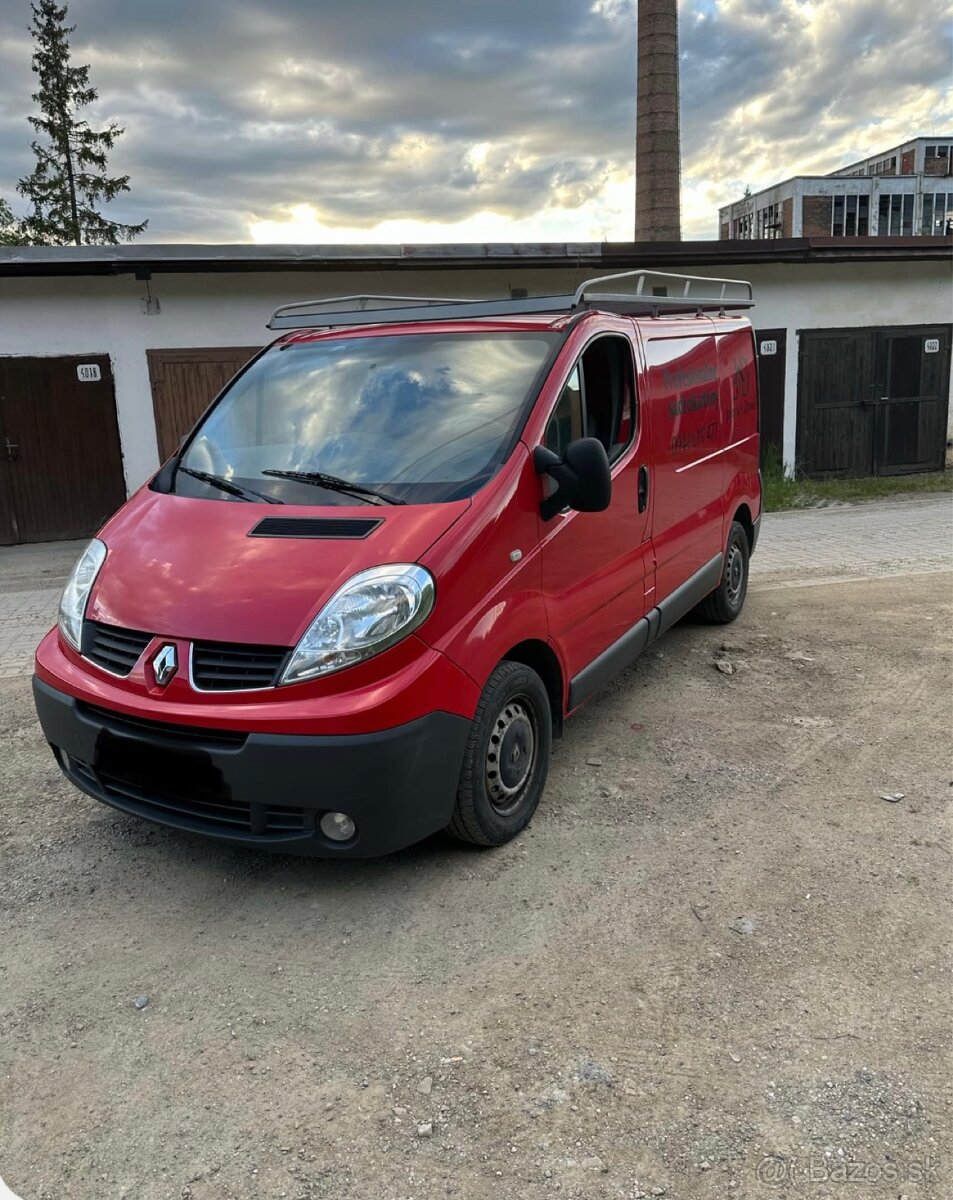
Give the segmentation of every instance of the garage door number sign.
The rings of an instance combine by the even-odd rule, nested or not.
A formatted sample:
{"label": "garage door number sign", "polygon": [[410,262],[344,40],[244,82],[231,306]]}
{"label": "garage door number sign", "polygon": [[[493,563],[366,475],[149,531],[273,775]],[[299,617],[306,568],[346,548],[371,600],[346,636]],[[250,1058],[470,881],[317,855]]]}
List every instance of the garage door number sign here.
{"label": "garage door number sign", "polygon": [[76,368],[77,379],[81,382],[97,382],[101,380],[101,367],[97,364],[78,364]]}
{"label": "garage door number sign", "polygon": [[925,339],[924,349],[926,354],[934,354],[939,353],[940,347],[940,340],[935,338]]}

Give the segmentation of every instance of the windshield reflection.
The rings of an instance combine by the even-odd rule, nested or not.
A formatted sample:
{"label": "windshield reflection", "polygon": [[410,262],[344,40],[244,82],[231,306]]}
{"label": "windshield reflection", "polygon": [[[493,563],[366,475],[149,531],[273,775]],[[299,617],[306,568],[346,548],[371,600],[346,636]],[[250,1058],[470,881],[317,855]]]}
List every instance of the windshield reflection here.
{"label": "windshield reflection", "polygon": [[[372,488],[384,489],[409,502],[431,502],[469,496],[497,470],[514,439],[537,380],[558,340],[558,333],[529,333],[404,335],[348,338],[294,344],[270,350],[243,375],[210,414],[186,452],[181,465],[252,486],[296,504],[361,503],[360,499],[289,480],[265,479],[261,471],[318,472]],[[175,490],[192,495],[210,495],[206,486],[179,473]]]}

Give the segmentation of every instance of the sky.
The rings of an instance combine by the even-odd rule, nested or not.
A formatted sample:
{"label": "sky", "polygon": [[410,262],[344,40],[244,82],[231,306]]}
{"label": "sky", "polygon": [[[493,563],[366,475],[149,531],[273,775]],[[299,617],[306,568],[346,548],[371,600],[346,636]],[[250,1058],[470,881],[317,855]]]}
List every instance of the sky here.
{"label": "sky", "polygon": [[[150,0],[75,0],[69,5],[74,63],[88,63],[100,98],[86,113],[95,128],[115,120],[127,130],[112,152],[111,169],[130,176],[131,191],[104,211],[116,221],[150,221],[142,242],[398,243],[633,240],[637,0]],[[683,238],[716,238],[718,206],[795,174],[823,173],[917,135],[953,135],[950,6],[895,0],[680,0]],[[32,168],[30,114],[33,110],[29,0],[0,0],[0,196],[22,213],[16,182]]]}

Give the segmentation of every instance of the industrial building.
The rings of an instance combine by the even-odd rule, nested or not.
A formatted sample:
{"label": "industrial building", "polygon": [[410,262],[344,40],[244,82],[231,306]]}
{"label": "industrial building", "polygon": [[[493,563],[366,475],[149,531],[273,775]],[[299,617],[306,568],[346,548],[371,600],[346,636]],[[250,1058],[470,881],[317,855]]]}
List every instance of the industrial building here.
{"label": "industrial building", "polygon": [[782,239],[804,237],[894,237],[937,236],[953,231],[953,135],[946,137],[921,137],[841,168],[826,176],[795,176],[719,209],[720,240]]}

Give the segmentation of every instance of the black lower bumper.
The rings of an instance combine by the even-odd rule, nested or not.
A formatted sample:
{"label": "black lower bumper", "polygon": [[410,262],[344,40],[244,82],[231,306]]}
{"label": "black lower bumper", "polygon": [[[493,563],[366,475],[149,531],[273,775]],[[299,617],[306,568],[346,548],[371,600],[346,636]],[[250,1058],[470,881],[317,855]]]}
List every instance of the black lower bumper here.
{"label": "black lower bumper", "polygon": [[[175,726],[127,716],[85,704],[33,678],[34,695],[41,726],[65,775],[79,788],[114,808],[176,829],[202,834],[223,842],[300,854],[339,857],[371,857],[411,845],[449,824],[470,721],[441,711],[396,728],[372,734],[337,736],[288,736]],[[318,823],[325,812],[345,812],[357,825],[356,837],[344,844],[323,837]]]}

